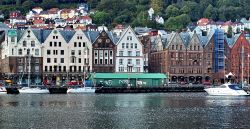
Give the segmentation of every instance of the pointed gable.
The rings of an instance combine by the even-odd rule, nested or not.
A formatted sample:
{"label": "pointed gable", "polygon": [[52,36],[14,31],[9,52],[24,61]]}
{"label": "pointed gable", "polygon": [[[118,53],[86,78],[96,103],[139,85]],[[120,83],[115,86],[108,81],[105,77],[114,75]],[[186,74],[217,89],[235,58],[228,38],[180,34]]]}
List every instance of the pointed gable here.
{"label": "pointed gable", "polygon": [[202,50],[203,47],[201,43],[197,34],[195,33],[194,33],[190,41],[190,42],[187,47],[187,50],[191,51],[194,50],[199,50],[197,51]]}
{"label": "pointed gable", "polygon": [[[182,45],[184,49],[185,45],[179,33],[173,33],[175,34],[171,36],[170,41],[167,47],[169,50],[176,50],[176,47],[180,46],[181,45]],[[173,47],[174,45],[174,49]]]}
{"label": "pointed gable", "polygon": [[59,31],[67,43],[69,42],[75,33],[75,31],[69,30],[71,31],[65,30],[61,30]]}
{"label": "pointed gable", "polygon": [[132,39],[136,41],[136,42],[141,44],[142,45],[143,45],[137,37],[133,29],[129,26],[122,32],[122,34],[118,42],[117,41],[117,45],[121,43],[122,41],[127,40],[128,36],[131,36]]}

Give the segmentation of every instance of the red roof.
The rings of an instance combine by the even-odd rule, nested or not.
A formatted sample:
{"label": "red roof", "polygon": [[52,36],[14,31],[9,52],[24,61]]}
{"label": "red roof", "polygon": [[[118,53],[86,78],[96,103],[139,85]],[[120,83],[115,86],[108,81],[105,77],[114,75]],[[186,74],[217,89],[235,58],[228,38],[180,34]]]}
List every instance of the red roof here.
{"label": "red roof", "polygon": [[205,18],[200,18],[202,19],[198,20],[197,25],[199,26],[203,26],[207,25],[210,21],[209,19]]}
{"label": "red roof", "polygon": [[36,19],[38,20],[33,20],[33,24],[44,24],[44,21],[40,19]]}
{"label": "red roof", "polygon": [[124,29],[125,28],[124,25],[120,24],[119,24],[115,26],[115,29]]}
{"label": "red roof", "polygon": [[82,16],[81,19],[89,20],[93,20],[88,16]]}

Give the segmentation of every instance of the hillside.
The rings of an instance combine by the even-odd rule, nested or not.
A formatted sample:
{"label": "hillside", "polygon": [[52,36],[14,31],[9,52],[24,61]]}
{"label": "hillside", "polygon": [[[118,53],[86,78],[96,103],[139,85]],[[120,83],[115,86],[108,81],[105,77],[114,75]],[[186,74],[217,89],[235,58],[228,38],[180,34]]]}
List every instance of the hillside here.
{"label": "hillside", "polygon": [[[209,18],[215,21],[225,21],[230,20],[235,21],[243,17],[249,18],[250,14],[250,4],[249,0],[242,0],[238,1],[234,0],[87,0],[88,3],[91,10],[95,10],[97,12],[91,15],[94,23],[99,24],[113,25],[121,23],[130,24],[133,26],[144,26],[160,28],[167,28],[167,30],[174,30],[183,28],[191,22],[195,22],[199,19],[203,17]],[[25,13],[31,8],[36,6],[40,6],[46,9],[54,7],[65,8],[76,8],[77,3],[86,2],[86,0],[0,0],[0,9],[6,16],[9,11],[15,10],[19,10]],[[165,21],[164,25],[157,24],[149,20],[148,11],[150,7],[153,7],[155,16],[159,16],[163,17]]]}

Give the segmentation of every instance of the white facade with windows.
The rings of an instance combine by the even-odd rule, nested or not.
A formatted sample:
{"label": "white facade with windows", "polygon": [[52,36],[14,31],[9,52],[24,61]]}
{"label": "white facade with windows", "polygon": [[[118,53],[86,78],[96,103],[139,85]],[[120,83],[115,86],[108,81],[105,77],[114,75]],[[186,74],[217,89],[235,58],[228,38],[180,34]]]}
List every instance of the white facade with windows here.
{"label": "white facade with windows", "polygon": [[116,61],[116,72],[143,72],[143,55],[142,50],[143,52],[143,46],[142,44],[135,34],[132,28],[129,26],[128,28],[124,30],[122,35],[120,39],[117,44]]}
{"label": "white facade with windows", "polygon": [[69,71],[78,72],[88,72],[92,71],[92,44],[83,32],[82,30],[77,30],[76,32],[70,41],[69,40],[68,47],[69,53],[68,57],[69,61]]}
{"label": "white facade with windows", "polygon": [[44,42],[42,52],[43,50],[43,68],[44,72],[64,72],[69,71],[69,61],[68,63],[69,58],[68,53],[69,53],[68,46],[67,42],[61,34],[59,30],[54,29],[51,32]]}

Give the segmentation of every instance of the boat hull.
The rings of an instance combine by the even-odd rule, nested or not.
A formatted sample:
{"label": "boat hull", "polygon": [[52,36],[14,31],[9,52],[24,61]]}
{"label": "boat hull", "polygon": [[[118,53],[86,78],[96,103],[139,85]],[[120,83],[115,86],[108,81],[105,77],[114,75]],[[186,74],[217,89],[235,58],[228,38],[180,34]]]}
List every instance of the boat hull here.
{"label": "boat hull", "polygon": [[52,94],[67,94],[67,92],[68,88],[66,87],[50,87],[49,89],[49,93]]}
{"label": "boat hull", "polygon": [[27,88],[23,89],[19,89],[19,92],[22,94],[49,94],[49,90],[47,89],[33,88]]}
{"label": "boat hull", "polygon": [[209,89],[204,89],[209,95],[216,96],[248,96],[249,94],[243,90],[232,90],[228,89],[214,88],[207,88]]}
{"label": "boat hull", "polygon": [[6,88],[7,94],[19,94],[19,92],[18,88],[10,87],[8,87]]}
{"label": "boat hull", "polygon": [[7,94],[7,91],[5,87],[0,87],[0,94]]}
{"label": "boat hull", "polygon": [[81,88],[71,88],[67,90],[67,93],[95,93],[95,88],[87,87],[83,87]]}

